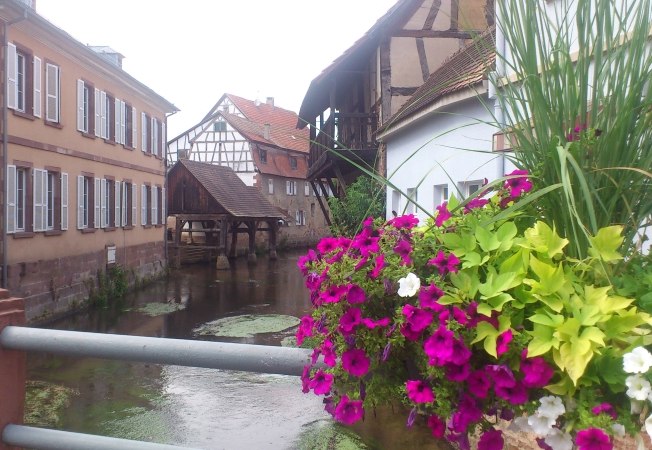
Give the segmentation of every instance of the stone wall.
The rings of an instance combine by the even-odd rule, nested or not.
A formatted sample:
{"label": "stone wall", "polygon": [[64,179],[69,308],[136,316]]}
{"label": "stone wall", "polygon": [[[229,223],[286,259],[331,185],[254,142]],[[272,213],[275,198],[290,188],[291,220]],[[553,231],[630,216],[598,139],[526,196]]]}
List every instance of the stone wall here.
{"label": "stone wall", "polygon": [[[25,262],[9,265],[7,269],[8,277],[8,289],[17,297],[24,298],[27,320],[32,321],[41,320],[63,314],[72,309],[79,308],[88,300],[90,289],[97,285],[98,273],[106,271],[106,249],[84,254],[31,262]],[[128,273],[128,281],[131,287],[138,282],[158,276],[163,272],[166,266],[163,241],[146,243],[117,249],[116,259]]]}

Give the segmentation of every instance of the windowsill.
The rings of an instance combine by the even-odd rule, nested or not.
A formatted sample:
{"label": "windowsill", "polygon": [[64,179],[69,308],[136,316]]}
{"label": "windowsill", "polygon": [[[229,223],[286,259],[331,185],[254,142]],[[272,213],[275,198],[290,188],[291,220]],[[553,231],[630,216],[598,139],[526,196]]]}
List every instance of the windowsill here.
{"label": "windowsill", "polygon": [[48,230],[44,232],[44,236],[58,236],[63,234],[63,231],[61,230]]}
{"label": "windowsill", "polygon": [[111,232],[116,230],[116,228],[114,227],[105,227],[102,229],[106,232]]}
{"label": "windowsill", "polygon": [[12,110],[14,116],[20,117],[23,118],[30,120],[35,120],[35,117],[32,115],[25,112],[16,110]]}
{"label": "windowsill", "polygon": [[86,234],[95,233],[96,231],[96,229],[94,228],[84,228],[80,230],[83,233],[81,234]]}
{"label": "windowsill", "polygon": [[123,228],[122,226],[123,230],[131,230],[135,227],[131,226],[123,226]]}
{"label": "windowsill", "polygon": [[126,150],[132,151],[136,149],[135,148],[127,145],[123,145],[123,148]]}
{"label": "windowsill", "polygon": [[162,224],[158,224],[153,226],[156,228],[162,228],[163,226]]}
{"label": "windowsill", "polygon": [[59,129],[63,129],[63,125],[61,123],[57,122],[53,122],[48,120],[44,120],[44,124],[51,127]]}
{"label": "windowsill", "polygon": [[34,237],[34,233],[32,232],[26,232],[22,231],[24,232],[17,232],[13,234],[14,239],[17,239],[30,238]]}
{"label": "windowsill", "polygon": [[117,143],[113,140],[109,139],[104,139],[104,142],[107,144],[111,145],[115,145]]}
{"label": "windowsill", "polygon": [[143,228],[148,229],[152,228],[153,226],[150,224],[146,224],[148,225],[143,225]]}
{"label": "windowsill", "polygon": [[88,132],[86,132],[80,131],[81,135],[84,137],[92,139],[95,139],[96,137],[95,135]]}

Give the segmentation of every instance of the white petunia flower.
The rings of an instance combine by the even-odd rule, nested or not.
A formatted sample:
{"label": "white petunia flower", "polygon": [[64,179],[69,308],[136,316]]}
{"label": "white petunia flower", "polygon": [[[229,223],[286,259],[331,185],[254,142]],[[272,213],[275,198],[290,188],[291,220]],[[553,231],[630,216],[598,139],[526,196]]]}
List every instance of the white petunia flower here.
{"label": "white petunia flower", "polygon": [[537,409],[537,414],[551,419],[552,421],[556,421],[559,416],[565,413],[565,408],[561,398],[554,396],[547,396],[540,399],[541,406]]}
{"label": "white petunia flower", "polygon": [[512,420],[508,427],[508,430],[516,432],[521,432],[528,433],[533,431],[528,422],[528,417],[523,415],[522,417],[518,417]]}
{"label": "white petunia flower", "polygon": [[641,414],[644,403],[643,401],[639,401],[632,399],[630,403],[630,410],[631,414]]}
{"label": "white petunia flower", "polygon": [[624,437],[626,433],[626,429],[623,425],[618,423],[614,423],[613,425],[612,423],[612,432],[613,430],[615,436],[618,437]]}
{"label": "white petunia flower", "polygon": [[548,445],[554,450],[573,450],[573,440],[570,434],[562,432],[559,428],[553,428],[549,434],[545,437],[544,442]]}
{"label": "white petunia flower", "polygon": [[652,415],[651,415],[646,419],[645,424],[645,428],[649,436],[652,438]]}
{"label": "white petunia flower", "polygon": [[545,437],[551,432],[553,424],[557,421],[548,417],[537,414],[528,417],[528,423],[534,433],[540,436]]}
{"label": "white petunia flower", "polygon": [[413,273],[409,273],[403,278],[399,279],[398,283],[399,283],[398,295],[402,297],[411,297],[416,294],[420,287],[420,279]]}
{"label": "white petunia flower", "polygon": [[628,388],[627,392],[626,392],[629,397],[639,401],[643,401],[647,399],[652,391],[652,387],[649,381],[643,378],[640,374],[635,374],[637,375],[632,375],[626,378],[626,384]]}
{"label": "white petunia flower", "polygon": [[652,354],[643,347],[637,347],[623,356],[623,368],[626,373],[647,373],[652,365]]}

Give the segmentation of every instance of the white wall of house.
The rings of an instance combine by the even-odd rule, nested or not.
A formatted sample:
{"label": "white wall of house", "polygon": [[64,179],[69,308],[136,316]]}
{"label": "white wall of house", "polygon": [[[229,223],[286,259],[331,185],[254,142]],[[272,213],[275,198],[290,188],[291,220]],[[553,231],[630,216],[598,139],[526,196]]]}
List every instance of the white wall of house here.
{"label": "white wall of house", "polygon": [[432,214],[436,206],[447,200],[446,196],[466,197],[482,183],[484,179],[494,180],[513,170],[513,165],[501,154],[492,152],[492,135],[498,131],[491,123],[495,120],[487,109],[492,109],[492,102],[484,96],[482,102],[476,97],[450,105],[384,138],[387,146],[387,177],[399,190],[387,187],[387,218],[391,218],[394,210],[400,215],[405,212],[417,215],[422,223],[427,217],[426,213],[417,209],[408,200],[407,196],[415,199],[416,203]]}

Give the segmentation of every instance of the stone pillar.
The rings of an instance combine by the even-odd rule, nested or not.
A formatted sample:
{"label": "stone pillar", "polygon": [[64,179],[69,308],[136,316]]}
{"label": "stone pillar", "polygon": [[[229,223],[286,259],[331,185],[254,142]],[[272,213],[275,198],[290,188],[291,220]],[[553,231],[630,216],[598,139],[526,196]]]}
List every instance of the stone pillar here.
{"label": "stone pillar", "polygon": [[255,241],[256,231],[258,226],[258,222],[254,221],[249,221],[251,222],[247,222],[248,235],[249,239],[248,246],[248,262],[254,264],[257,262],[257,258],[255,250]]}
{"label": "stone pillar", "polygon": [[273,220],[268,222],[269,234],[269,260],[276,260],[277,258],[276,244],[278,228],[278,220]]}
{"label": "stone pillar", "polygon": [[229,253],[229,258],[236,258],[237,254],[237,248],[238,232],[239,224],[238,222],[234,222],[231,227],[231,245]]}
{"label": "stone pillar", "polygon": [[[0,408],[0,435],[7,424],[21,425],[23,422],[25,394],[26,370],[26,356],[25,352],[10,350],[5,350],[0,347],[0,397],[2,406]],[[24,299],[9,298],[9,291],[0,288],[0,333],[8,325],[19,326],[25,324]],[[3,444],[0,440],[0,449],[5,450],[16,448]]]}
{"label": "stone pillar", "polygon": [[220,220],[220,231],[216,267],[217,270],[228,270],[230,266],[228,259],[226,255],[227,238],[228,230],[228,220]]}

